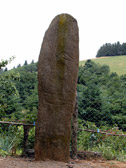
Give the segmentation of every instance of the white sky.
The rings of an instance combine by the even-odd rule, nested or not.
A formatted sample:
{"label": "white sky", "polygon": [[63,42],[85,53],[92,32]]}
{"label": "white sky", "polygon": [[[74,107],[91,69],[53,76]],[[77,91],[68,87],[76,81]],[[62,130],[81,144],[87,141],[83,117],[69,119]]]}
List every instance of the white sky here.
{"label": "white sky", "polygon": [[13,55],[17,58],[11,63],[11,67],[16,66],[20,63],[23,64],[26,59],[30,64],[32,60],[37,61],[39,54],[44,34],[53,18],[57,15],[62,13],[66,13],[70,14],[77,19],[79,27],[80,41],[80,60],[94,58],[100,46],[107,42],[114,43],[120,41],[121,43],[126,42],[126,0],[61,0],[0,0],[0,60],[8,58]]}

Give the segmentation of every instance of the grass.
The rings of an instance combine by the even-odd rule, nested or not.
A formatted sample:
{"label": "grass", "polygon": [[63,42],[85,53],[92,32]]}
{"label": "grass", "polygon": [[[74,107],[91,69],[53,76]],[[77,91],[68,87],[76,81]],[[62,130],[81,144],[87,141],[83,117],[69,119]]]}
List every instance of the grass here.
{"label": "grass", "polygon": [[[103,65],[105,64],[109,66],[110,67],[110,71],[112,72],[116,72],[119,76],[120,75],[126,74],[126,55],[122,56],[117,56],[107,57],[103,57],[92,59],[90,59],[96,63],[100,63],[98,64]],[[86,61],[85,59],[84,61],[80,61],[79,65],[84,65]]]}

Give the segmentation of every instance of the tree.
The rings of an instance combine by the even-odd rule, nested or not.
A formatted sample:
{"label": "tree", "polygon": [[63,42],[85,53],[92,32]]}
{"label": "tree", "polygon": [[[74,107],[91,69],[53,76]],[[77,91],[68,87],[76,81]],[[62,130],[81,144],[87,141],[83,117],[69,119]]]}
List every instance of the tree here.
{"label": "tree", "polygon": [[21,64],[18,64],[17,68],[21,67]]}
{"label": "tree", "polygon": [[109,43],[103,44],[98,51],[96,57],[109,56],[115,56],[122,55],[126,55],[126,43],[123,43],[121,46],[120,42],[118,42],[113,44]]}
{"label": "tree", "polygon": [[34,60],[32,60],[31,64],[34,64]]}
{"label": "tree", "polygon": [[[17,95],[18,93],[16,88],[13,82],[11,81],[19,79],[19,74],[16,74],[12,71],[11,73],[5,72],[0,74],[0,93],[1,91],[0,98],[0,109],[1,113],[0,118],[3,117],[4,114],[4,117],[6,112],[5,111],[7,108],[7,102],[5,101],[6,97],[13,95]],[[11,58],[10,59],[5,61],[3,59],[0,63],[0,68],[4,67],[15,58],[13,57]]]}
{"label": "tree", "polygon": [[94,86],[92,83],[88,83],[88,86],[84,88],[83,89],[83,90],[79,98],[80,98],[79,105],[79,115],[81,119],[85,119],[84,120],[93,122],[98,123],[101,119],[102,115],[101,111],[102,107],[102,100],[100,94],[101,96],[101,94],[100,90],[98,86],[94,84]]}
{"label": "tree", "polygon": [[12,62],[15,58],[15,56],[13,56],[8,59],[10,60],[1,60],[0,63],[0,69],[6,66],[7,64]]}
{"label": "tree", "polygon": [[1,117],[4,118],[11,118],[12,120],[16,120],[20,118],[20,120],[25,120],[28,122],[32,122],[36,120],[36,115],[38,106],[38,102],[37,83],[37,64],[35,63],[33,64],[32,64],[24,66],[10,70],[6,72],[2,72],[0,78],[1,76],[0,90],[2,98],[0,99],[0,103],[3,108],[3,113],[1,113]]}
{"label": "tree", "polygon": [[111,79],[110,74],[110,70],[108,66],[107,65],[103,65],[103,66],[97,64],[90,60],[88,60],[85,64],[84,66],[79,67],[78,84],[78,92],[79,100],[78,104],[79,110],[79,118],[80,118],[87,121],[95,122],[97,126],[98,124],[99,126],[102,122],[105,123],[108,118],[108,113],[104,113],[107,111],[103,110],[103,103],[105,103],[105,101],[103,101],[105,96],[105,94],[107,98],[106,92],[108,88],[106,86],[109,80]]}
{"label": "tree", "polygon": [[25,60],[24,65],[24,66],[28,65],[27,60]]}

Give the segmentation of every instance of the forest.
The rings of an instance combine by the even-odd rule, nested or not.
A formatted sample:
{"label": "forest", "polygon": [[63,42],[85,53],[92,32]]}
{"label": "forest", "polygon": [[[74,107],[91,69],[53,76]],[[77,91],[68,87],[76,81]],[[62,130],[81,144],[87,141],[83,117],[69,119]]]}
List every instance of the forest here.
{"label": "forest", "polygon": [[119,42],[113,44],[109,43],[103,44],[98,51],[96,57],[113,56],[126,55],[126,43],[119,44],[121,43]]}
{"label": "forest", "polygon": [[[79,67],[78,79],[77,83],[78,103],[78,107],[79,117],[78,115],[79,128],[99,129],[106,130],[113,130],[119,133],[124,134],[126,130],[126,74],[120,76],[114,72],[110,73],[110,69],[108,65],[102,65],[94,63],[92,60],[87,60],[85,65]],[[0,121],[13,121],[27,123],[33,123],[36,121],[36,117],[38,106],[37,80],[37,63],[31,62],[31,64],[27,64],[27,61],[25,61],[23,66],[19,65],[11,70],[7,70],[7,68],[2,68],[2,66],[6,66],[7,62],[2,62],[0,66],[1,66],[0,75],[0,112]],[[111,149],[116,148],[114,155],[112,151],[105,152],[107,158],[108,157],[108,153],[113,155],[110,156],[111,159],[115,158],[119,151],[126,153],[126,148],[125,141],[117,137],[117,139],[114,139],[115,142],[120,141],[121,143],[119,147],[117,144],[113,147],[113,138],[107,137],[108,138],[106,141],[106,136],[95,135],[91,133],[78,132],[78,149],[82,150],[93,150],[98,151],[99,149],[103,151],[103,147],[107,149],[105,146],[105,141],[101,142],[100,139],[103,138],[107,143],[111,144]],[[18,143],[18,147],[21,147],[22,143],[22,137],[20,137],[23,133],[21,128],[15,128],[18,129],[18,133],[14,136],[19,138],[12,143]],[[29,144],[30,148],[33,148],[34,144],[34,128],[30,131]],[[4,138],[5,136],[5,132],[9,130],[4,127],[4,133],[1,127],[1,133]],[[16,132],[10,127],[9,136],[12,132]],[[101,145],[102,147],[98,149],[98,145]],[[3,145],[5,146],[6,141]],[[5,151],[7,150],[1,149]]]}

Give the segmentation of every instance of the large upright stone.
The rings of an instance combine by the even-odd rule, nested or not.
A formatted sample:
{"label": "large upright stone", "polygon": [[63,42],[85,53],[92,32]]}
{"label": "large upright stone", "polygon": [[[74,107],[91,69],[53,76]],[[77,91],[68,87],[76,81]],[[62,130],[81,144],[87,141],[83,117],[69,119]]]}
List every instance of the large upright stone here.
{"label": "large upright stone", "polygon": [[70,135],[71,121],[71,117],[74,109],[76,92],[77,78],[78,71],[79,53],[79,45],[78,30],[77,21],[71,16],[67,14],[62,14],[55,17],[45,34],[43,42],[40,53],[38,65],[38,86],[39,102],[38,117],[36,125],[35,146],[35,156],[36,160],[43,160],[47,159],[67,162],[69,159]]}

